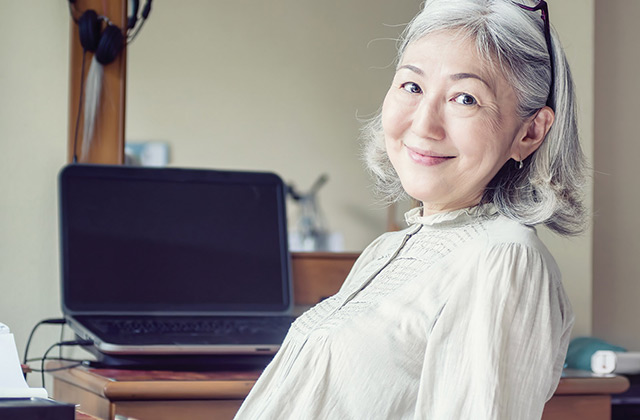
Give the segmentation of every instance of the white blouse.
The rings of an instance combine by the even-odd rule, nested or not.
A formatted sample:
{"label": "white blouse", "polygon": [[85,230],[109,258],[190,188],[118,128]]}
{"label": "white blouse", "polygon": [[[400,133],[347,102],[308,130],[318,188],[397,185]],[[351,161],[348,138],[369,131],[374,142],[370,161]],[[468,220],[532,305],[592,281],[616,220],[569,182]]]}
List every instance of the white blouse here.
{"label": "white blouse", "polygon": [[514,420],[540,419],[545,403],[556,389],[561,373],[574,319],[556,263],[533,229],[498,214],[492,204],[424,217],[415,209],[407,214],[408,228],[403,231],[387,233],[375,240],[360,256],[339,292],[310,309],[294,322],[280,350],[258,380],[235,419],[402,419],[459,420],[505,419]]}

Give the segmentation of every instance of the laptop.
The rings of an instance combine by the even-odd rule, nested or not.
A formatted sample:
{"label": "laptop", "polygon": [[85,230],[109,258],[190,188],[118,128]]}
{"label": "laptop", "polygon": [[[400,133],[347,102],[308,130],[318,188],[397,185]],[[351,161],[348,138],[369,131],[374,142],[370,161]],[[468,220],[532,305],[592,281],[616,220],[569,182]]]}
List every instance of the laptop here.
{"label": "laptop", "polygon": [[274,173],[72,164],[63,168],[59,175],[60,232],[61,244],[61,291],[62,309],[67,322],[79,338],[92,341],[94,349],[104,355],[119,356],[214,355],[273,355],[279,348],[292,321],[292,289],[287,234],[285,200],[286,188],[281,179]]}

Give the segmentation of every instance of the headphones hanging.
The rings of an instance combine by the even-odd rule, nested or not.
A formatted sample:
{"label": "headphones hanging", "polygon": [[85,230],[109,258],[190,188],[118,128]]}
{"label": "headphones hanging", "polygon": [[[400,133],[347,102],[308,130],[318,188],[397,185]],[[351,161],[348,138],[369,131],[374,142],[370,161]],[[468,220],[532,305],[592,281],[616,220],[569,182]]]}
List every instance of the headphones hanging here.
{"label": "headphones hanging", "polygon": [[[80,37],[83,48],[87,49],[84,42],[83,44],[83,38],[87,39],[89,45],[96,45],[96,39],[100,39],[102,34],[109,37],[115,36],[115,31],[110,27],[119,28],[106,17],[99,15],[95,11],[90,9],[86,11],[78,18],[77,16],[78,12],[75,7],[76,0],[68,0],[71,17],[81,27],[81,21],[84,16],[85,23],[88,27],[84,34],[80,28]],[[148,17],[151,10],[152,0],[146,0],[141,12],[139,7],[140,3],[139,0],[129,0],[131,12],[127,19],[127,26],[125,32],[120,31],[123,36],[126,36],[126,42],[122,45],[131,43],[138,34]],[[107,24],[104,34],[102,32],[102,22]],[[87,50],[94,52],[95,48]],[[86,16],[87,12],[93,12]],[[112,34],[107,33],[108,29]]]}
{"label": "headphones hanging", "polygon": [[[94,53],[90,68],[86,78],[87,94],[84,102],[83,157],[87,157],[92,142],[96,116],[100,102],[103,76],[103,66],[115,61],[125,46],[134,40],[150,13],[152,0],[146,0],[141,14],[139,16],[139,0],[131,0],[132,13],[128,17],[125,33],[105,16],[100,15],[94,10],[90,9],[83,12],[79,18],[75,17],[79,14],[75,7],[75,0],[69,0],[69,8],[72,19],[78,24],[79,38],[84,52],[83,57],[81,74],[84,75],[86,52]],[[83,101],[84,79],[81,79],[80,93],[74,138],[73,153],[73,161],[77,162],[77,140],[81,105]]]}
{"label": "headphones hanging", "polygon": [[[125,39],[123,34],[120,29],[109,21],[106,17],[100,16],[93,10],[87,10],[81,16],[78,21],[79,34],[80,42],[84,51],[89,51],[94,53],[97,60],[100,64],[105,65],[109,64],[115,60],[125,46]],[[107,25],[102,31],[103,20]]]}

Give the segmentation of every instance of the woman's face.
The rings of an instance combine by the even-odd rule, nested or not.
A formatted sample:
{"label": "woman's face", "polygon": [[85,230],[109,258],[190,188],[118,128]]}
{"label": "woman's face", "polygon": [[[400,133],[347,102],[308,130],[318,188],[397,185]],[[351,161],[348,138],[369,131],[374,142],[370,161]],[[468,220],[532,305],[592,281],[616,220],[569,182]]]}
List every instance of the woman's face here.
{"label": "woman's face", "polygon": [[517,160],[522,160],[517,139],[524,137],[527,131],[524,121],[516,114],[517,101],[514,91],[503,76],[489,70],[489,66],[479,58],[472,40],[456,39],[451,32],[443,31],[426,36],[408,46],[383,104],[382,117],[387,153],[407,193],[423,203],[426,214],[458,209],[478,204],[487,185],[502,166],[512,157]]}

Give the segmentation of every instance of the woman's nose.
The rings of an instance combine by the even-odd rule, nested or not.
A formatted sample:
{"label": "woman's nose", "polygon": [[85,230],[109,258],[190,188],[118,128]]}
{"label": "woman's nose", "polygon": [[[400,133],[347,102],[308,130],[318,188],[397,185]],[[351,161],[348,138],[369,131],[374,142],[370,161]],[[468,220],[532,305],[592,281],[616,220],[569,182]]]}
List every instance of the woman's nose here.
{"label": "woman's nose", "polygon": [[414,113],[412,125],[412,129],[416,135],[423,138],[427,138],[435,140],[441,140],[445,137],[445,132],[442,113],[442,107],[433,100],[431,100],[424,98]]}

